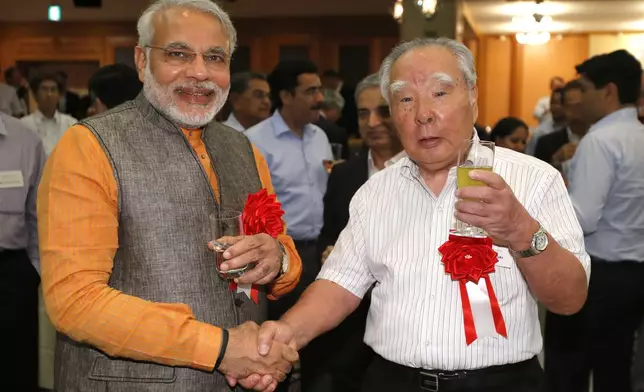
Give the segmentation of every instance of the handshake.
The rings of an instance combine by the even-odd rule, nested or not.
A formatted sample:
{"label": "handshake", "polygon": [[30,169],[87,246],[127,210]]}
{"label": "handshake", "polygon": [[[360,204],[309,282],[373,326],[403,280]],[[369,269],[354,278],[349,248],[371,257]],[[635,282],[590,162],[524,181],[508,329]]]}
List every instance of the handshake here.
{"label": "handshake", "polygon": [[287,323],[276,321],[269,321],[260,326],[253,322],[247,322],[229,330],[229,338],[226,350],[219,366],[216,370],[225,375],[229,384],[232,388],[238,384],[245,388],[250,390],[272,392],[277,388],[277,384],[285,379],[290,371],[294,362],[298,361],[299,357],[293,331]]}

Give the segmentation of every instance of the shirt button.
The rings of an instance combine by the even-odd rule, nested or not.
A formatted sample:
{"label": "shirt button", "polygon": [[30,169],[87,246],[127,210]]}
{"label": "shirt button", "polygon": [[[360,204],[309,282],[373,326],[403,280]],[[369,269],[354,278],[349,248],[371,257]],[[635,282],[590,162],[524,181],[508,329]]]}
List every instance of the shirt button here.
{"label": "shirt button", "polygon": [[430,341],[425,341],[425,345],[428,346],[430,346]]}
{"label": "shirt button", "polygon": [[206,159],[206,155],[205,154],[201,154],[201,158],[204,159]]}

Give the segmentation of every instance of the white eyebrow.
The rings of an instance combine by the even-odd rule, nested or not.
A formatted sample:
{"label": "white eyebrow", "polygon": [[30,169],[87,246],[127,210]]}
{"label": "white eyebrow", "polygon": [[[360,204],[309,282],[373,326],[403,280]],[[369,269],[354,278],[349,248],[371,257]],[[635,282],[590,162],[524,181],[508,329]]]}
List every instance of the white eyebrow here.
{"label": "white eyebrow", "polygon": [[[454,78],[447,74],[442,72],[437,72],[430,75],[429,78],[450,86],[455,86]],[[394,94],[401,91],[404,87],[408,86],[408,81],[395,80],[390,85],[390,91]]]}
{"label": "white eyebrow", "polygon": [[408,82],[399,80],[396,80],[390,84],[390,91],[395,94],[402,90],[402,89],[408,85]]}
{"label": "white eyebrow", "polygon": [[453,86],[455,85],[455,82],[453,78],[449,75],[445,73],[439,72],[438,72],[431,75],[431,78],[440,82],[446,84]]}

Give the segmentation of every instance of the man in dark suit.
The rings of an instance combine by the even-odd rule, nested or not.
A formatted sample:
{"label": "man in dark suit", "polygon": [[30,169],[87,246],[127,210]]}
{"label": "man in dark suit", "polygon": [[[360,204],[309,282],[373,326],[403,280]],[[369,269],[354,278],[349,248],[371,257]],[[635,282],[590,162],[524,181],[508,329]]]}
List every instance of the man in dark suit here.
{"label": "man in dark suit", "polygon": [[62,71],[55,72],[62,86],[61,97],[59,104],[58,110],[62,113],[68,114],[77,119],[82,119],[86,117],[86,112],[88,108],[83,103],[80,96],[77,94],[68,90],[68,76],[66,72]]}
{"label": "man in dark suit", "polygon": [[587,133],[589,126],[581,117],[578,109],[582,98],[582,86],[576,79],[567,84],[562,90],[562,101],[565,114],[567,127],[544,136],[539,139],[534,156],[546,162],[547,162],[561,170],[564,163],[571,159],[575,152],[578,141]]}
{"label": "man in dark suit", "polygon": [[[380,92],[378,75],[374,74],[369,76],[359,83],[356,89],[356,99],[359,121],[359,130],[365,145],[358,156],[334,166],[330,176],[324,200],[324,225],[318,240],[318,247],[323,263],[349,219],[349,204],[354,194],[371,176],[389,164],[393,164],[404,153],[395,133],[387,104]],[[317,339],[314,344],[322,345],[326,342],[332,342],[321,356],[319,363],[325,380],[324,388],[315,389],[315,391],[332,391],[355,392],[360,391],[363,376],[373,354],[370,348],[363,343],[367,315],[370,301],[366,295],[359,308],[345,319],[338,327]]]}
{"label": "man in dark suit", "polygon": [[337,91],[323,88],[322,92],[324,99],[319,119],[315,124],[324,130],[331,144],[338,144],[342,146],[341,158],[345,160],[349,158],[348,135],[347,131],[343,128],[336,124],[340,117],[344,106],[345,101],[341,94]]}

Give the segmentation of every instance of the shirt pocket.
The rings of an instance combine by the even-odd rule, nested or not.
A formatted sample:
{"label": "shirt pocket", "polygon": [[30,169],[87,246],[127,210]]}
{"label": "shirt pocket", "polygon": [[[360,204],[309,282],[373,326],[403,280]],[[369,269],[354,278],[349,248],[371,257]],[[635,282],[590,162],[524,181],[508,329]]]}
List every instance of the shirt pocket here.
{"label": "shirt pocket", "polygon": [[14,188],[0,188],[0,214],[9,215],[15,215],[24,214],[25,210],[26,198],[26,194],[27,192],[25,187],[16,187]]}

